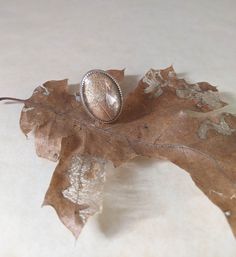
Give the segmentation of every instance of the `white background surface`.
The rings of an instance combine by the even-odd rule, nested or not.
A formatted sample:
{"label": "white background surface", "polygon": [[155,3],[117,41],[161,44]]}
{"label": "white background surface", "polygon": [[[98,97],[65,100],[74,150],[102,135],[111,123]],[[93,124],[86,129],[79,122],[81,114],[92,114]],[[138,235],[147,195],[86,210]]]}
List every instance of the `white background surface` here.
{"label": "white background surface", "polygon": [[[95,68],[125,68],[128,75],[142,75],[150,68],[162,68],[173,64],[178,73],[183,73],[191,81],[207,81],[217,86],[227,99],[232,102],[236,93],[236,78],[235,74],[236,62],[236,4],[235,0],[161,1],[133,1],[129,0],[109,1],[48,0],[40,1],[8,1],[0,0],[0,94],[4,96],[29,97],[33,89],[47,80],[69,78],[71,83],[77,83],[86,71]],[[236,257],[236,248],[235,241],[223,214],[195,186],[186,172],[170,164],[144,160],[136,160],[116,170],[108,166],[108,180],[105,191],[104,210],[102,214],[90,219],[76,244],[72,235],[59,221],[53,209],[49,207],[40,208],[56,163],[37,158],[34,150],[33,139],[26,140],[19,128],[18,123],[21,105],[0,105],[0,257],[126,257]]]}

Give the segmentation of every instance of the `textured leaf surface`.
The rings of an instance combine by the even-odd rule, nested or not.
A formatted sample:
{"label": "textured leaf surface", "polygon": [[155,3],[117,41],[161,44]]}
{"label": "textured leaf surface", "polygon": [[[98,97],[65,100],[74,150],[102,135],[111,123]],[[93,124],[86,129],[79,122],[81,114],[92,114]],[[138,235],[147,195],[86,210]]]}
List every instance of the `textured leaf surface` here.
{"label": "textured leaf surface", "polygon": [[[224,212],[235,234],[236,234],[236,139],[236,119],[234,115],[221,112],[221,108],[226,105],[220,98],[216,88],[205,82],[190,84],[183,79],[178,78],[173,67],[162,70],[149,70],[141,80],[136,88],[125,99],[123,112],[119,119],[113,124],[100,124],[93,121],[84,111],[78,96],[69,94],[67,80],[46,82],[43,86],[36,88],[32,97],[25,101],[25,106],[22,111],[20,123],[22,131],[26,134],[33,130],[35,134],[36,151],[39,156],[59,162],[54,174],[44,202],[51,205],[55,208],[60,219],[73,233],[77,237],[88,217],[99,211],[102,205],[102,190],[105,176],[104,171],[104,162],[110,160],[116,167],[137,155],[169,160],[188,172],[197,186]],[[121,82],[125,71],[111,70],[108,72]]]}

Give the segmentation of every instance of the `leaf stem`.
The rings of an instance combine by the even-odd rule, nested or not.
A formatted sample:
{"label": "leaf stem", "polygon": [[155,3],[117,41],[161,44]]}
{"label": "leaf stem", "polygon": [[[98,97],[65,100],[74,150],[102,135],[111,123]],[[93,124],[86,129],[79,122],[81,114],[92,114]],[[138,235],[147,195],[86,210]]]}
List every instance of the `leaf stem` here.
{"label": "leaf stem", "polygon": [[7,100],[19,102],[25,103],[25,100],[24,99],[20,99],[11,97],[0,97],[0,101],[3,101]]}

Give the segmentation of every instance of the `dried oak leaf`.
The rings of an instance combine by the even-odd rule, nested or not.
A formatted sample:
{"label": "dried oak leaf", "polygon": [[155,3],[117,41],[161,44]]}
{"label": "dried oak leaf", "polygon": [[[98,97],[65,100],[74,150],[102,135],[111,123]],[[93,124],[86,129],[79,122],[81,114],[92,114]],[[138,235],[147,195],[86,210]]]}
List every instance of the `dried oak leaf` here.
{"label": "dried oak leaf", "polygon": [[[235,235],[236,232],[236,117],[229,113],[223,113],[220,109],[226,104],[220,100],[217,89],[206,82],[190,84],[183,79],[178,78],[172,66],[162,70],[149,70],[141,80],[135,90],[125,98],[122,114],[114,124],[100,124],[93,121],[82,108],[79,96],[71,95],[68,89],[67,80],[46,82],[43,86],[36,88],[31,98],[27,99],[21,114],[20,124],[22,131],[26,134],[33,130],[35,134],[36,151],[39,156],[59,162],[54,173],[48,190],[45,197],[44,204],[53,206],[61,220],[72,232],[77,237],[86,221],[90,216],[101,210],[102,204],[102,192],[105,179],[104,166],[106,161],[110,160],[117,166],[136,156],[145,156],[169,160],[188,172],[197,186],[204,192],[211,201],[221,208],[229,222]],[[108,70],[119,82],[124,78],[124,70]]]}

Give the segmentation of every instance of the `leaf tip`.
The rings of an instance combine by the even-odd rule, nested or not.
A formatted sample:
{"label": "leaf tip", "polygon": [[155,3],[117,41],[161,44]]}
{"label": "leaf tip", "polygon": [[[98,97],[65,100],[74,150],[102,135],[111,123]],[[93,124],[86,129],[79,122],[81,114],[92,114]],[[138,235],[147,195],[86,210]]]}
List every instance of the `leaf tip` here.
{"label": "leaf tip", "polygon": [[45,207],[43,206],[48,206],[49,204],[46,199],[44,199],[41,205],[41,208]]}

